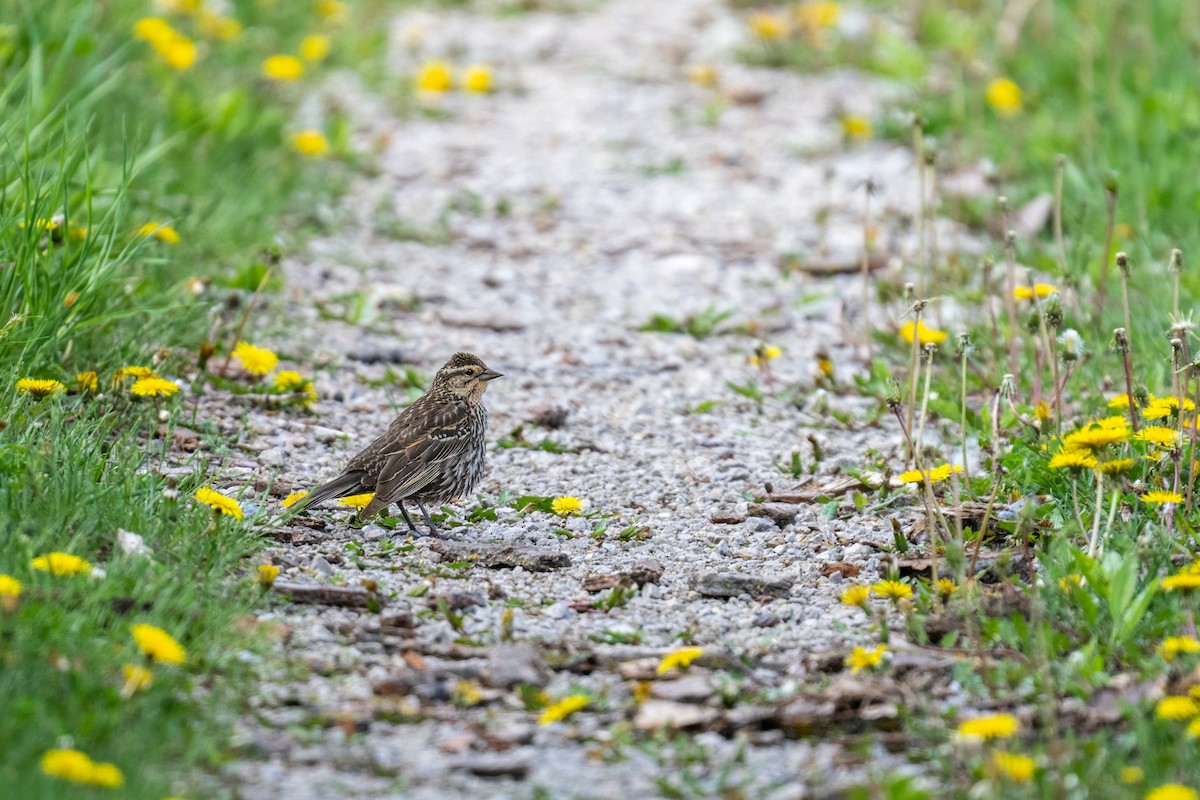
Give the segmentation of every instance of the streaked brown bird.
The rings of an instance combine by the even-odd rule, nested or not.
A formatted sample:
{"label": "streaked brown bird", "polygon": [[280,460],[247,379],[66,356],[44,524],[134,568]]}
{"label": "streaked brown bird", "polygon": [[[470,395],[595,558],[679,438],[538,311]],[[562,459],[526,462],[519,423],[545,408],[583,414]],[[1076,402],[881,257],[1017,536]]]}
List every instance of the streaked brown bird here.
{"label": "streaked brown bird", "polygon": [[391,424],[386,431],[352,459],[338,477],[316,488],[304,500],[304,508],[332,499],[374,492],[374,496],[359,514],[364,519],[395,503],[412,531],[417,531],[403,501],[416,503],[431,531],[436,530],[425,504],[439,505],[471,491],[483,477],[488,412],[481,399],[490,381],[502,376],[470,353],[458,352],[438,371],[429,390],[405,410]]}

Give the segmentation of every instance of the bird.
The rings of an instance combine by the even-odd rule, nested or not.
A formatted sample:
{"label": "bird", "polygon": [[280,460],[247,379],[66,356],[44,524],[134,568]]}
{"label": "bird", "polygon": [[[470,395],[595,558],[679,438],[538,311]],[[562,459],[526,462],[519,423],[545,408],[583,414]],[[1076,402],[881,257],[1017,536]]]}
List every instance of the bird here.
{"label": "bird", "polygon": [[362,520],[395,503],[412,532],[418,532],[403,502],[415,502],[431,532],[437,532],[425,504],[439,505],[470,492],[483,477],[488,412],[481,399],[491,381],[503,376],[470,352],[457,352],[438,370],[428,391],[403,411],[378,438],[350,460],[341,474],[311,491],[303,500],[303,509],[328,500],[373,492],[374,496],[358,514]]}

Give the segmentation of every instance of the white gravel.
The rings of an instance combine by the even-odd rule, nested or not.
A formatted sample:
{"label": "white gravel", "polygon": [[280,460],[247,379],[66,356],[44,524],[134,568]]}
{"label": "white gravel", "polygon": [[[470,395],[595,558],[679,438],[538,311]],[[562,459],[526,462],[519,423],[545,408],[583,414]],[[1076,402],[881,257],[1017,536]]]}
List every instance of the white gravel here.
{"label": "white gravel", "polygon": [[[835,520],[819,504],[801,505],[785,527],[760,517],[718,525],[713,516],[745,517],[748,499],[795,482],[780,470],[797,450],[806,466],[814,465],[812,436],[825,450],[817,474],[864,463],[868,447],[894,453],[894,430],[841,425],[824,411],[826,405],[865,419],[874,401],[815,390],[816,352],[828,351],[845,382],[860,367],[861,346],[842,310],[860,298],[857,277],[817,280],[779,271],[779,255],[798,252],[825,261],[855,261],[861,234],[862,179],[869,173],[881,188],[875,204],[890,251],[904,256],[913,243],[898,232],[917,204],[910,154],[887,143],[842,148],[837,112],[877,113],[889,88],[856,74],[801,75],[739,66],[744,24],[725,4],[708,0],[613,0],[579,13],[500,16],[465,12],[404,14],[393,24],[394,67],[404,72],[426,56],[495,64],[500,91],[489,97],[454,94],[437,101],[446,118],[395,119],[345,77],[333,82],[323,102],[353,107],[363,145],[387,142],[374,174],[358,178],[340,208],[321,211],[334,230],[285,263],[287,316],[273,342],[300,370],[315,372],[322,396],[314,415],[251,410],[246,443],[259,472],[302,488],[323,482],[388,424],[405,393],[377,382],[410,366],[429,376],[455,350],[471,350],[507,376],[492,385],[489,469],[479,495],[574,495],[612,519],[605,537],[591,537],[593,521],[503,511],[497,520],[450,529],[448,541],[525,544],[568,554],[571,566],[551,571],[440,568],[425,539],[408,552],[384,551],[391,534],[377,526],[355,529],[346,512],[319,510],[329,529],[270,552],[288,579],[355,586],[374,580],[391,599],[384,614],[412,609],[425,663],[416,663],[378,634],[377,613],[278,603],[261,618],[281,625],[288,669],[265,675],[256,710],[238,724],[243,757],[225,770],[242,798],[534,797],[647,797],[688,774],[715,796],[723,765],[747,797],[794,798],[845,785],[895,757],[847,753],[837,745],[747,730],[748,739],[697,733],[690,761],[683,745],[620,745],[633,713],[632,686],[613,664],[679,647],[681,634],[721,660],[711,678],[786,698],[803,656],[874,640],[861,613],[837,604],[842,575],[821,576],[823,563],[847,560],[873,579],[893,532],[887,513],[856,515],[847,499]],[[512,692],[498,691],[467,712],[447,702],[457,680],[480,677],[486,659],[438,658],[428,653],[461,637],[494,644],[508,608],[515,641],[536,644],[553,667],[592,654],[604,663],[594,671],[555,670],[545,687],[554,698],[580,687],[603,699],[565,722],[539,728]],[[578,611],[584,577],[617,573],[649,555],[665,566],[663,578],[608,613]],[[702,598],[691,582],[703,570],[786,577],[794,583],[786,597]],[[680,317],[710,308],[734,312],[726,324],[743,332],[704,339],[637,331],[655,312]],[[772,366],[777,394],[759,407],[725,387],[763,378],[747,359],[759,340],[784,349]],[[726,96],[761,91],[761,103],[728,103],[713,125],[703,111],[719,95],[685,81],[689,64],[715,64]],[[463,610],[462,632],[427,608],[427,597],[471,593],[484,603]],[[317,300],[336,310],[347,292],[365,292],[368,313],[356,324],[321,318]],[[532,442],[549,436],[577,454],[495,447],[521,425]],[[548,405],[570,409],[565,428],[546,431],[527,422]],[[490,758],[525,778],[482,778],[471,773]],[[448,233],[425,242],[394,238],[400,229]],[[620,542],[617,531],[644,525],[646,537]],[[377,694],[390,679],[406,685],[407,695]],[[686,411],[710,400],[718,404],[702,414]],[[347,544],[361,544],[360,569]]]}

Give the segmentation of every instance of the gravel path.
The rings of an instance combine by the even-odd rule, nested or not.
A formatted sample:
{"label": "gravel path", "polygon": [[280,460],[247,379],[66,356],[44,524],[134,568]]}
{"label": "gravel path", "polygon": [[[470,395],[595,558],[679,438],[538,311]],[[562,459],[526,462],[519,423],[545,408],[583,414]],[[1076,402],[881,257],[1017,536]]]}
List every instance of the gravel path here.
{"label": "gravel path", "polygon": [[[240,759],[225,771],[239,798],[359,798],[712,796],[734,788],[749,797],[809,797],[901,763],[875,743],[850,751],[833,738],[805,737],[802,708],[780,729],[777,716],[825,661],[839,664],[847,646],[875,641],[862,614],[836,601],[845,579],[829,562],[847,562],[871,581],[893,536],[890,510],[858,515],[847,498],[835,519],[817,502],[760,510],[746,500],[797,483],[781,470],[794,453],[823,480],[865,461],[870,446],[892,453],[894,430],[833,421],[828,406],[865,420],[874,402],[814,387],[818,350],[830,354],[844,383],[860,365],[841,311],[860,297],[857,277],[814,279],[779,269],[781,253],[854,263],[861,238],[861,183],[868,172],[881,186],[875,205],[892,253],[909,246],[894,221],[912,215],[916,199],[910,154],[888,144],[842,147],[838,112],[874,113],[889,89],[852,73],[810,77],[740,66],[745,21],[713,0],[615,0],[572,14],[411,13],[394,21],[395,69],[438,55],[496,65],[500,91],[490,97],[451,95],[435,103],[443,113],[400,121],[345,80],[328,89],[335,100],[353,107],[363,145],[386,145],[374,174],[357,179],[342,208],[322,210],[334,231],[285,264],[290,324],[273,342],[301,370],[315,371],[322,396],[314,416],[252,410],[246,440],[260,476],[280,476],[275,491],[316,486],[387,425],[405,393],[385,380],[410,367],[428,377],[454,350],[471,350],[506,375],[490,389],[489,468],[479,495],[489,505],[520,495],[574,495],[609,519],[606,532],[593,536],[599,517],[565,519],[501,506],[495,517],[410,542],[376,524],[355,528],[348,511],[314,511],[320,529],[291,524],[270,554],[286,580],[358,589],[370,580],[386,602],[382,611],[277,601],[261,618],[278,630],[287,669],[265,677],[255,711],[239,722]],[[565,722],[540,727],[513,686],[540,686],[553,699],[584,690],[594,701]],[[638,331],[656,312],[680,318],[707,310],[730,311],[726,334],[705,338]],[[569,558],[568,566],[463,567],[464,549],[477,543],[531,548],[526,559]],[[661,575],[608,611],[588,609],[612,591],[585,592],[585,578],[661,569]],[[776,393],[760,406],[725,386],[765,380],[748,359],[759,341],[783,348],[772,366]],[[663,654],[686,643],[706,650],[685,677],[642,684]],[[690,84],[687,69],[712,63],[722,77],[719,92]],[[550,438],[566,453],[496,445],[519,429],[530,444]],[[479,506],[472,497],[459,505],[460,516]]]}

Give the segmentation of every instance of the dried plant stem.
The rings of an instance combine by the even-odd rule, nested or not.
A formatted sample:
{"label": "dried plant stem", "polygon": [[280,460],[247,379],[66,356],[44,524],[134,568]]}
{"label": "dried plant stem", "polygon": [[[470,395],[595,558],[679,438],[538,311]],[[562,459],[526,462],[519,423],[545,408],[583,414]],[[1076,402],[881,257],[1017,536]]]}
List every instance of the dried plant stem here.
{"label": "dried plant stem", "polygon": [[1054,406],[1053,411],[1056,430],[1061,433],[1060,426],[1058,422],[1061,416],[1059,409],[1061,394],[1059,390],[1059,380],[1056,345],[1055,337],[1050,334],[1046,319],[1031,271],[1026,273],[1026,280],[1031,292],[1038,320],[1040,337],[1051,366],[1052,386],[1054,390]]}
{"label": "dried plant stem", "polygon": [[1114,341],[1117,349],[1121,352],[1125,377],[1127,401],[1132,433],[1137,433],[1139,429],[1136,406],[1133,394],[1133,387],[1132,366],[1129,352],[1127,335],[1125,329],[1119,328],[1114,330]]}
{"label": "dried plant stem", "polygon": [[1117,188],[1114,182],[1106,188],[1106,198],[1107,212],[1105,241],[1095,308],[1093,318],[1093,324],[1098,326],[1102,322],[1107,293],[1109,266],[1112,255],[1112,248],[1115,231],[1115,212],[1117,197]]}
{"label": "dried plant stem", "polygon": [[977,563],[984,537],[986,533],[991,516],[1001,483],[997,475],[993,480],[993,486],[987,502],[984,516],[981,524],[977,541],[971,560],[968,575],[972,578],[975,576]]}
{"label": "dried plant stem", "polygon": [[1116,262],[1120,273],[1122,296],[1124,324],[1131,347],[1131,331],[1132,333],[1128,286],[1128,282],[1129,262],[1127,254],[1123,252],[1119,252],[1116,257]]}
{"label": "dried plant stem", "polygon": [[[952,533],[949,524],[937,506],[936,500],[929,475],[929,471],[922,463],[922,459],[918,456],[915,460],[915,468],[921,472],[923,487],[922,500],[925,508],[930,539],[931,576],[934,585],[938,580],[938,552],[939,542],[938,529],[942,528],[946,531],[947,537],[951,537]],[[914,449],[910,433],[897,404],[892,409],[901,427],[905,438],[909,445],[910,451]]]}

